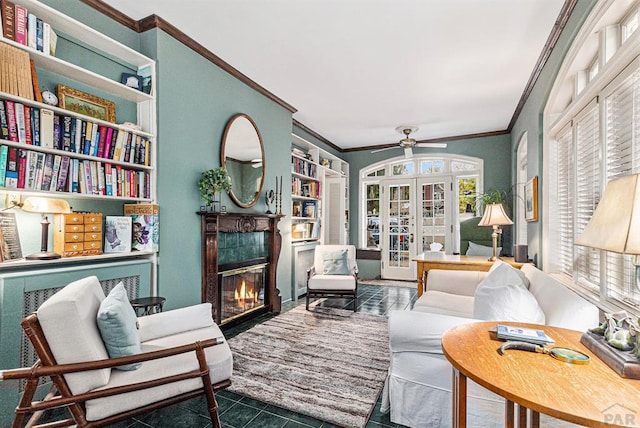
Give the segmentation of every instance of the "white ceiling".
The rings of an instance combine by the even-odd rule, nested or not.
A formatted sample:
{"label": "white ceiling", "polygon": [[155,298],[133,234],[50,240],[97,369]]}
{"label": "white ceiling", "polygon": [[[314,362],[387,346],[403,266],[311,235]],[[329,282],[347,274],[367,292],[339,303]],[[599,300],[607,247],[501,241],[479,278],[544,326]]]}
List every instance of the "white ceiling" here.
{"label": "white ceiling", "polygon": [[402,137],[394,130],[398,125],[409,124],[421,128],[411,137],[420,140],[506,130],[562,6],[563,0],[171,0],[103,0],[136,21],[154,13],[172,24],[263,87],[296,108],[295,119],[344,149],[395,143]]}

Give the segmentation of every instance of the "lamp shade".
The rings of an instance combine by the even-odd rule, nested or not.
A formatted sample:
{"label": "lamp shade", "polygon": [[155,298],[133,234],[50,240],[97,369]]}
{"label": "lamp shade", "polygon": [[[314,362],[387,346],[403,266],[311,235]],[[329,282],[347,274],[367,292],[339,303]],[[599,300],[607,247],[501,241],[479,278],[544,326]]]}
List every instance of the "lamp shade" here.
{"label": "lamp shade", "polygon": [[606,186],[605,191],[592,216],[581,235],[574,241],[578,245],[585,246],[619,253],[632,254],[636,255],[640,254],[640,174],[635,174],[610,181]]}
{"label": "lamp shade", "polygon": [[70,213],[71,209],[69,204],[67,201],[60,199],[54,199],[39,197],[30,197],[25,200],[22,207],[23,211],[41,213],[51,213],[55,214]]}
{"label": "lamp shade", "polygon": [[486,206],[485,209],[484,214],[481,220],[478,225],[481,226],[490,226],[509,225],[513,224],[512,220],[507,216],[501,203],[494,203]]}

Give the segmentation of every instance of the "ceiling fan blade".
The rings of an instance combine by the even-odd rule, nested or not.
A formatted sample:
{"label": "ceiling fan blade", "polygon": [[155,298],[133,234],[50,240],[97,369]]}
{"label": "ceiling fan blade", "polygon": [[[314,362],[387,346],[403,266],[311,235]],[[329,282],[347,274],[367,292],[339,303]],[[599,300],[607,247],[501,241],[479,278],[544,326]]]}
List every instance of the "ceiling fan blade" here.
{"label": "ceiling fan blade", "polygon": [[408,147],[404,147],[404,152],[405,158],[411,158],[413,155],[412,149],[409,145]]}
{"label": "ceiling fan blade", "polygon": [[447,147],[447,143],[432,143],[426,142],[424,143],[416,143],[415,146],[418,147],[438,148],[445,148]]}
{"label": "ceiling fan blade", "polygon": [[375,153],[392,149],[395,149],[399,147],[395,146],[392,146],[394,147],[387,147],[379,149],[373,150],[372,149],[371,153]]}

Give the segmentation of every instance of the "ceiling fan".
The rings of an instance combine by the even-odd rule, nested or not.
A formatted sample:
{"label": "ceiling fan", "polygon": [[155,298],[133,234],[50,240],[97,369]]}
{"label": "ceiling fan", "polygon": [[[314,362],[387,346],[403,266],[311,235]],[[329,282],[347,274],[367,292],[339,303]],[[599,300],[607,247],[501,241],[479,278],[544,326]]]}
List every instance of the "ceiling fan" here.
{"label": "ceiling fan", "polygon": [[[396,128],[396,131],[400,133],[405,135],[405,137],[399,141],[399,147],[404,149],[405,158],[409,158],[413,156],[412,148],[415,147],[444,148],[448,147],[446,143],[415,142],[417,140],[410,138],[410,134],[416,132],[418,129],[418,127],[406,125],[401,125]],[[374,153],[396,148],[398,147],[386,147],[385,148],[377,149],[370,152]]]}

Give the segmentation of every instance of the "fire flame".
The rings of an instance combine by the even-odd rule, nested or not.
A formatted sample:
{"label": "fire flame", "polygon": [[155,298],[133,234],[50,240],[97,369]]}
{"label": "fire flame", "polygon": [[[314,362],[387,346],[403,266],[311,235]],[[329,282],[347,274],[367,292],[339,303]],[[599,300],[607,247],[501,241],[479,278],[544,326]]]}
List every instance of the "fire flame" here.
{"label": "fire flame", "polygon": [[245,280],[242,281],[240,288],[236,288],[234,292],[234,298],[238,303],[242,304],[246,301],[253,302],[257,302],[257,297],[252,289],[247,289],[245,284]]}

